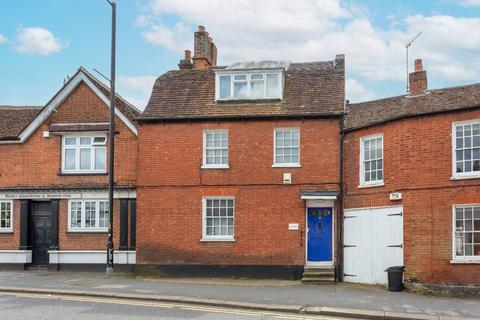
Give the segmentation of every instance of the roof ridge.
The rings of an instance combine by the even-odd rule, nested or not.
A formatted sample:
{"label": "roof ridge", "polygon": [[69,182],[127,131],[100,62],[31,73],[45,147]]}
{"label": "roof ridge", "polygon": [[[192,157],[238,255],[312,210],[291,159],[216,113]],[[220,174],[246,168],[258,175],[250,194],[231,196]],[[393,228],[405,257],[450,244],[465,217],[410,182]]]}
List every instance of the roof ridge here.
{"label": "roof ridge", "polygon": [[7,104],[9,105],[0,105],[0,108],[3,109],[39,109],[44,108],[44,105],[11,105]]}
{"label": "roof ridge", "polygon": [[[387,97],[364,101],[363,102],[349,103],[347,106],[353,107],[361,105],[373,103],[381,101],[385,101],[392,100],[400,98],[406,98],[413,99],[418,97],[422,97],[425,95],[424,94],[416,96],[410,96],[407,94],[402,94],[404,95],[399,95]],[[431,93],[450,90],[478,86],[480,86],[480,83],[472,83],[470,84],[460,85],[447,87],[432,89],[427,90],[427,93]]]}
{"label": "roof ridge", "polygon": [[314,61],[297,62],[291,62],[291,64],[313,64],[326,63],[324,64],[328,63],[331,63],[335,61],[336,60],[316,60]]}
{"label": "roof ridge", "polygon": [[453,89],[465,88],[466,87],[480,86],[480,83],[478,82],[474,83],[467,84],[461,85],[459,85],[448,87],[439,88],[427,90],[429,92],[435,91],[439,91]]}
{"label": "roof ridge", "polygon": [[391,100],[399,98],[405,98],[409,95],[405,94],[402,94],[404,95],[398,95],[389,97],[385,97],[366,101],[353,103],[348,103],[347,106],[352,107],[360,105],[373,103],[381,101]]}

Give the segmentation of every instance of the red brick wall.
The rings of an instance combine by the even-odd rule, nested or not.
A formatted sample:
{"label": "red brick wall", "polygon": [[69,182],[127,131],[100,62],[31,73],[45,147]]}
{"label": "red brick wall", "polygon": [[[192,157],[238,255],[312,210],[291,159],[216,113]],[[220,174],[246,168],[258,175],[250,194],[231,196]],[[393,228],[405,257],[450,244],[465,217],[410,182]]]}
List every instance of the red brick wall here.
{"label": "red brick wall", "polygon": [[13,232],[9,233],[0,233],[0,250],[18,250],[19,246],[20,232],[20,202],[17,200],[13,200]]}
{"label": "red brick wall", "polygon": [[[43,131],[48,131],[49,124],[56,123],[97,122],[109,122],[109,110],[104,103],[88,86],[82,83],[34,133],[24,144],[6,144],[0,145],[0,188],[13,187],[21,187],[58,186],[86,184],[108,184],[108,176],[58,176],[61,169],[61,136],[52,134],[50,138],[43,138]],[[115,157],[120,161],[116,161],[115,182],[121,185],[134,185],[136,181],[137,163],[137,137],[120,119],[116,118],[116,148]]]}
{"label": "red brick wall", "polygon": [[[450,263],[452,256],[452,205],[480,203],[479,179],[452,180],[452,122],[480,118],[480,111],[466,111],[462,112],[420,117],[401,120],[351,132],[346,135],[344,143],[345,150],[344,171],[346,188],[345,208],[356,208],[404,204],[404,259],[408,276],[418,277],[423,282],[480,283],[480,270],[478,265],[455,265]],[[361,137],[382,132],[384,136],[384,187],[359,188],[359,150]],[[403,192],[403,201],[389,201],[389,193],[397,191]]]}
{"label": "red brick wall", "polygon": [[[106,250],[107,236],[106,232],[99,233],[95,232],[68,232],[68,200],[59,200],[59,244],[60,250]],[[20,200],[13,200],[13,232],[9,233],[0,233],[0,250],[16,250],[19,248],[20,234]],[[116,249],[119,245],[119,223],[120,201],[115,199],[114,204],[114,243]]]}
{"label": "red brick wall", "polygon": [[[97,233],[99,232],[68,232],[68,200],[60,200],[59,211],[59,250],[106,250],[108,236],[107,232]],[[113,232],[114,240],[114,248],[117,249],[119,245],[119,232],[120,200],[114,200],[114,234]]]}
{"label": "red brick wall", "polygon": [[[256,121],[148,124],[143,124],[140,129],[139,140],[139,171],[137,213],[137,263],[148,264],[188,263],[193,264],[303,264],[305,257],[305,204],[300,195],[301,190],[330,189],[337,190],[339,179],[339,124],[337,120],[320,120],[284,121]],[[201,242],[202,232],[202,196],[235,196],[235,242]],[[301,168],[272,168],[273,158],[273,130],[280,127],[300,127],[301,155]],[[203,141],[203,132],[206,128],[229,129],[229,169],[201,169]],[[292,172],[292,185],[283,185],[283,172]],[[300,231],[288,231],[288,223],[299,223]]]}
{"label": "red brick wall", "polygon": [[[51,123],[109,122],[109,109],[101,99],[85,84],[81,83],[45,122],[22,144],[0,144],[0,188],[68,187],[83,185],[108,185],[108,175],[59,175],[61,168],[61,136],[51,134],[50,138],[43,138],[43,131],[47,131]],[[117,116],[116,123],[115,157],[116,155],[115,180],[117,185],[135,185],[137,173],[137,137]],[[86,249],[93,250],[105,248],[106,235],[92,234],[67,234],[67,218],[66,200],[62,200],[60,210],[60,249],[70,250]],[[19,214],[14,214],[15,221],[13,235],[0,235],[0,249],[16,249],[19,245]],[[14,207],[15,213],[19,212],[20,203],[15,200]],[[118,221],[118,212],[119,206],[116,200],[115,217]]]}

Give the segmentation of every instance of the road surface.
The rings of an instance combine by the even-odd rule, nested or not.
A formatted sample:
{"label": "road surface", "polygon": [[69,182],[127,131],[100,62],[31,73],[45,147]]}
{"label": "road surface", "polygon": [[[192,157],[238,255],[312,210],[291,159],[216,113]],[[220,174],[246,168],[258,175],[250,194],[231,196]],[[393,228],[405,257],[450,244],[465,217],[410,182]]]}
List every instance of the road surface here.
{"label": "road surface", "polygon": [[322,320],[343,320],[347,319],[321,316],[304,316],[296,314],[287,314],[283,313],[209,307],[153,302],[148,302],[132,300],[111,299],[69,296],[58,296],[38,294],[12,293],[0,293],[0,319],[17,320],[32,320],[43,319],[54,320],[58,319],[79,320],[90,320],[113,319],[117,320],[132,319],[168,319],[177,320],[181,319],[212,320],[222,320],[226,319],[239,320],[263,320],[286,319],[311,320],[315,319]]}

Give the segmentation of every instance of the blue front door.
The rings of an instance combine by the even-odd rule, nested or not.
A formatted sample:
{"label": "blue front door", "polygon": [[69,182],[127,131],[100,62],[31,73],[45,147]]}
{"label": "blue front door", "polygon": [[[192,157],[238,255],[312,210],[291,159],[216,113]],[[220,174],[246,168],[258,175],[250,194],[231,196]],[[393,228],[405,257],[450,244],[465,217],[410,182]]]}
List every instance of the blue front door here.
{"label": "blue front door", "polygon": [[307,215],[307,223],[308,227],[307,238],[307,262],[325,262],[332,261],[332,224],[333,220],[332,213],[332,208],[308,208]]}

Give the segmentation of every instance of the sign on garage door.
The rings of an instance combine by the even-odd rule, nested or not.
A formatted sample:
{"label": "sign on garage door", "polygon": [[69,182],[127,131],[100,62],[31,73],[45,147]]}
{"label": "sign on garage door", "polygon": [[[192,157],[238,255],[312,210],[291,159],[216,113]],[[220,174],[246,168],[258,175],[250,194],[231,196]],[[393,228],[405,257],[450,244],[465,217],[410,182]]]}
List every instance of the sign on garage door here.
{"label": "sign on garage door", "polygon": [[403,265],[403,206],[396,206],[394,207],[366,208],[358,209],[346,209],[344,216],[344,281],[349,282],[376,284],[387,284],[387,274],[384,270],[391,266],[399,266]]}

